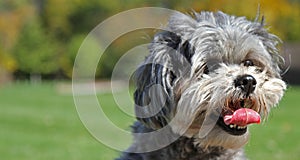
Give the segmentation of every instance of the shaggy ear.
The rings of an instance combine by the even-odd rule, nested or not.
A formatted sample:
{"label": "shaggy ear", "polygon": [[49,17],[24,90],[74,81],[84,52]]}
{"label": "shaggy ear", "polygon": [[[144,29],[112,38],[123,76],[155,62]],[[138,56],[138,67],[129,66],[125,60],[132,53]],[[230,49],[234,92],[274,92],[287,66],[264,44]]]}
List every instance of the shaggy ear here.
{"label": "shaggy ear", "polygon": [[[182,38],[181,36],[176,34],[175,32],[169,31],[164,31],[155,35],[154,39],[152,43],[149,48],[152,55],[161,58],[160,62],[155,62],[158,63],[164,63],[166,62],[162,60],[167,56],[171,63],[181,63],[182,59],[179,58],[183,58],[188,61],[187,62],[191,63],[191,59],[195,51],[195,48],[189,43],[189,39]],[[178,53],[182,56],[177,55]]]}
{"label": "shaggy ear", "polygon": [[170,113],[170,107],[171,97],[164,88],[163,83],[162,74],[163,66],[158,64],[145,64],[138,68],[135,76],[137,77],[136,82],[137,89],[134,94],[135,106],[135,111],[137,119],[144,123],[147,126],[154,129],[157,129],[167,125]]}
{"label": "shaggy ear", "polygon": [[190,66],[191,58],[193,54],[193,50],[191,46],[187,41],[183,41],[181,37],[172,32],[167,31],[163,31],[155,36],[153,41],[149,48],[151,53],[146,59],[144,63],[136,70],[135,75],[136,86],[137,88],[134,94],[135,106],[136,117],[147,126],[154,129],[158,129],[163,127],[167,125],[172,118],[174,114],[175,109],[173,92],[173,88],[178,77],[182,77],[182,74],[187,74],[186,68]]}
{"label": "shaggy ear", "polygon": [[188,36],[192,35],[193,31],[194,33],[196,29],[198,24],[196,20],[192,17],[195,17],[195,13],[191,14],[193,15],[188,15],[178,12],[176,13],[170,17],[169,23],[168,26],[169,30],[173,31],[173,32],[178,34],[178,35],[184,39],[189,39],[190,37]]}

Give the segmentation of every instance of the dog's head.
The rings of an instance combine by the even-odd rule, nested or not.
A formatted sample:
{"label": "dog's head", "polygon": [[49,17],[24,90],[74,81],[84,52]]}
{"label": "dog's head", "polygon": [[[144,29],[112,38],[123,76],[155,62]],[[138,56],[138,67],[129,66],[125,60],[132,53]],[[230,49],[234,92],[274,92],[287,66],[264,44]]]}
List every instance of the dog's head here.
{"label": "dog's head", "polygon": [[[210,12],[200,12],[191,16],[180,14],[172,15],[166,30],[156,35],[150,47],[150,54],[136,72],[136,78],[137,88],[135,94],[136,111],[138,119],[151,129],[158,129],[169,124],[174,132],[186,136],[195,138],[199,140],[200,145],[211,146],[222,146],[226,148],[238,148],[245,144],[248,138],[248,132],[247,125],[256,121],[246,120],[253,118],[253,114],[259,113],[254,118],[266,118],[272,107],[277,105],[284,93],[286,86],[280,77],[281,65],[284,63],[276,46],[280,41],[275,35],[271,34],[265,29],[263,20],[252,22],[243,17],[230,16],[221,12],[214,13]],[[225,117],[232,116],[240,116],[238,120],[226,123]],[[241,108],[249,108],[239,115],[238,115]]]}

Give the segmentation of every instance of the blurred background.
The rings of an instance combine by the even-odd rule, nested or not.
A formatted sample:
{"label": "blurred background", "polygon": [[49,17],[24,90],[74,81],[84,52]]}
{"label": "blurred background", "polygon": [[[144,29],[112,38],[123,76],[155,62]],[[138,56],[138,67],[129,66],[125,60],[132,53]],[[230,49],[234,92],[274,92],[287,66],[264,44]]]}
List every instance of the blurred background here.
{"label": "blurred background", "polygon": [[[97,142],[85,129],[78,118],[72,98],[71,83],[73,64],[78,50],[82,42],[91,30],[104,20],[122,11],[139,7],[161,7],[173,9],[188,13],[193,10],[198,11],[204,10],[215,11],[219,10],[239,16],[245,16],[249,19],[254,20],[259,5],[261,13],[265,17],[269,31],[279,36],[284,42],[281,46],[283,55],[286,59],[288,71],[282,75],[289,85],[287,93],[282,102],[271,116],[267,123],[262,126],[253,126],[252,139],[245,150],[251,159],[298,159],[300,155],[300,131],[296,122],[300,121],[299,115],[300,110],[296,98],[299,98],[300,90],[298,86],[300,82],[300,25],[300,0],[214,0],[177,1],[155,0],[147,1],[141,0],[14,0],[0,0],[0,139],[0,159],[110,159],[117,157],[119,153]],[[134,119],[123,115],[114,102],[111,94],[106,92],[107,86],[105,82],[109,80],[114,66],[121,56],[134,46],[150,42],[155,30],[143,30],[124,35],[112,43],[101,58],[96,73],[98,91],[96,95],[105,99],[106,113],[111,115],[113,121],[116,125],[128,129]]]}

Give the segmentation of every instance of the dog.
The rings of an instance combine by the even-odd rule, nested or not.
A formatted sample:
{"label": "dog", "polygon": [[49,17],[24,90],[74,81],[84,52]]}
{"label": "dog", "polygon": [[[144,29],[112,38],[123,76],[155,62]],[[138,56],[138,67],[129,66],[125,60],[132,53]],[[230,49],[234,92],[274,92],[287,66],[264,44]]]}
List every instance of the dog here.
{"label": "dog", "polygon": [[238,17],[220,12],[210,12],[204,11],[190,14],[177,13],[171,16],[165,29],[155,35],[149,47],[149,54],[135,72],[136,89],[134,96],[137,120],[132,127],[134,136],[133,143],[117,160],[188,160],[213,159],[247,159],[242,147],[248,142],[249,134],[248,125],[265,120],[273,107],[278,105],[286,89],[286,84],[281,78],[281,74],[284,64],[284,60],[277,45],[282,42],[276,35],[269,33],[265,26],[264,17],[258,15],[252,22],[244,17]]}

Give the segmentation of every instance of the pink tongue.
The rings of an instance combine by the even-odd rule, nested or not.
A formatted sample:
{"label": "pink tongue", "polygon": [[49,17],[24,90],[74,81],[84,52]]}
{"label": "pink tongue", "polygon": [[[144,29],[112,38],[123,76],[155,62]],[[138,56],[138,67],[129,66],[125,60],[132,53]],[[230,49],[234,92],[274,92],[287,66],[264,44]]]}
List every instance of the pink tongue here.
{"label": "pink tongue", "polygon": [[231,115],[225,115],[224,118],[224,122],[226,125],[233,124],[240,126],[245,126],[252,123],[260,123],[260,115],[255,111],[251,109],[245,108],[241,108],[237,110]]}

